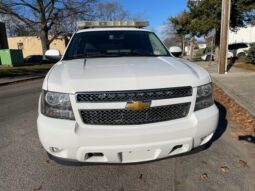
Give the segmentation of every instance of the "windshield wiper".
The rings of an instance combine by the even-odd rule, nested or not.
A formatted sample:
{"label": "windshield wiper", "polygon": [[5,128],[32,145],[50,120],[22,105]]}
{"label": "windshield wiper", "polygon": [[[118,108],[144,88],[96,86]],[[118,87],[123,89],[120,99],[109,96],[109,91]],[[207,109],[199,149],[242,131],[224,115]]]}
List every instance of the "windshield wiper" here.
{"label": "windshield wiper", "polygon": [[141,53],[131,52],[127,53],[123,52],[118,53],[122,56],[128,56],[133,57],[131,56],[138,57],[148,57],[146,56],[151,57],[157,56],[159,55],[155,55],[151,53]]}
{"label": "windshield wiper", "polygon": [[84,58],[88,58],[101,57],[105,56],[105,54],[97,52],[93,52],[95,53],[89,53],[79,54],[71,56],[64,58],[66,60],[77,59]]}
{"label": "windshield wiper", "polygon": [[133,57],[131,56],[138,57],[151,57],[166,56],[164,55],[155,55],[151,53],[146,52],[119,52],[105,53],[95,52],[92,52],[88,53],[80,54],[64,58],[64,60],[80,59],[83,58],[90,58],[107,57],[119,57],[128,56]]}

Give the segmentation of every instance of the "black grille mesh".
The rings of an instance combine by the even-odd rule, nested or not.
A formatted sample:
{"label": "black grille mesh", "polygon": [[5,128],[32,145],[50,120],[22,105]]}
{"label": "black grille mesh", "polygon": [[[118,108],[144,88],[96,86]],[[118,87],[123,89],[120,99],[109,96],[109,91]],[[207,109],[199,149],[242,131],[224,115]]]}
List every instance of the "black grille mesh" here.
{"label": "black grille mesh", "polygon": [[115,109],[99,110],[80,110],[80,112],[82,119],[85,124],[98,125],[129,125],[142,124],[158,122],[166,121],[181,118],[186,117],[189,111],[190,105],[190,103],[182,103],[180,104],[169,105],[163,106],[153,107],[142,110]]}
{"label": "black grille mesh", "polygon": [[97,92],[79,93],[76,98],[78,103],[79,102],[109,102],[124,101],[149,100],[166,99],[182,97],[192,96],[192,87],[179,87],[175,88],[169,88],[161,89],[145,90],[123,91],[101,92]]}

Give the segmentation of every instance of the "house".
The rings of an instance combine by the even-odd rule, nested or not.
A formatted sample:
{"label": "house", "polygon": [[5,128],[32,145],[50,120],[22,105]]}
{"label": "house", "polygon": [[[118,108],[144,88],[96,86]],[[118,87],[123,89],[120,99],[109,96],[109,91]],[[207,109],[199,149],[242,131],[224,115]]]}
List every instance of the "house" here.
{"label": "house", "polygon": [[255,43],[255,26],[249,25],[249,26],[241,28],[238,28],[238,30],[234,32],[233,31],[229,31],[229,44],[240,43],[246,43],[250,44],[251,43]]}
{"label": "house", "polygon": [[[10,50],[11,49],[18,49],[22,50],[24,58],[30,55],[42,55],[43,53],[42,49],[41,42],[40,38],[36,36],[20,36],[18,37],[8,37],[8,42]],[[66,45],[66,39],[63,37],[59,37],[53,40],[53,41],[50,45],[50,49],[58,49],[61,53],[62,54],[64,53]]]}

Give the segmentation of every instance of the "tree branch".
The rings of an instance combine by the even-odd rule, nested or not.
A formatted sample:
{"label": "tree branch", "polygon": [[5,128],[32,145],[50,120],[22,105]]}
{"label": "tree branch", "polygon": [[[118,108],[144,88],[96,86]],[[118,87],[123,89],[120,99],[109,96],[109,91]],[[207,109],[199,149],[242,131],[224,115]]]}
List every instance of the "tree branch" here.
{"label": "tree branch", "polygon": [[20,5],[25,6],[26,6],[30,8],[35,11],[39,12],[39,9],[38,9],[25,1],[26,0],[22,0],[20,1],[24,3]]}

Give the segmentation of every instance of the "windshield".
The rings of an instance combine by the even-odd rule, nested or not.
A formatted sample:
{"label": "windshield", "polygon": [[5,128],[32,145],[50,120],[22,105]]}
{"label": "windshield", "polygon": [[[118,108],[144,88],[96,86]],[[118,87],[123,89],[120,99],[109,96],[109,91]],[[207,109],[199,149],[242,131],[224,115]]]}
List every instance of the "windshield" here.
{"label": "windshield", "polygon": [[107,57],[130,56],[170,56],[168,51],[154,33],[150,32],[142,31],[94,31],[92,32],[84,32],[75,34],[67,50],[63,59],[65,60],[72,59],[94,57]]}

